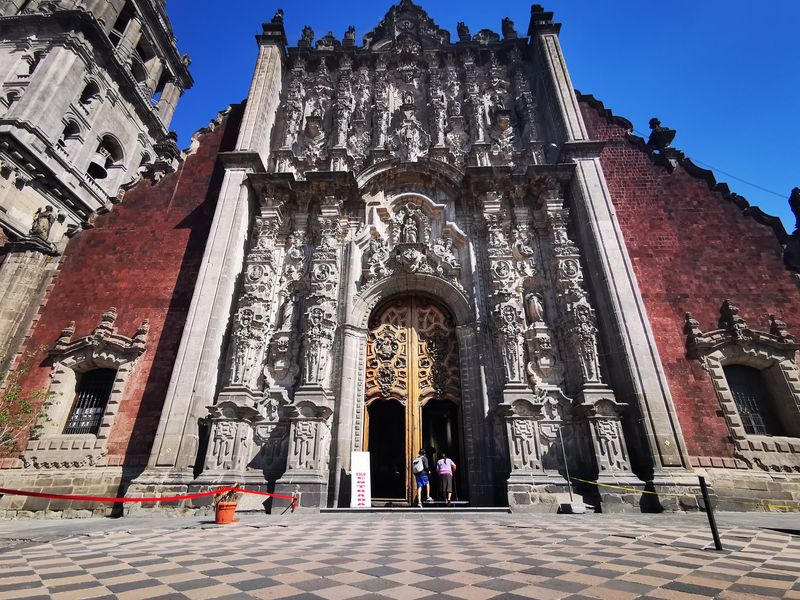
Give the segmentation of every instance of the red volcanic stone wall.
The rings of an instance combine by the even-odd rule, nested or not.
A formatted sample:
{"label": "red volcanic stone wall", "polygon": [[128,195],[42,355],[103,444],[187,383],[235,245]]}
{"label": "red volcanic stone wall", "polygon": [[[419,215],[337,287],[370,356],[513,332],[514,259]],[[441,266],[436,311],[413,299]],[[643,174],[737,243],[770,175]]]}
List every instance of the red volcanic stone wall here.
{"label": "red volcanic stone wall", "polygon": [[734,448],[709,375],[701,368],[698,360],[688,360],[685,353],[684,313],[689,312],[698,320],[703,331],[717,328],[720,306],[726,297],[741,309],[740,313],[752,328],[769,331],[768,315],[773,312],[787,322],[790,332],[800,335],[800,291],[783,265],[781,248],[773,229],[757,222],[719,192],[711,191],[706,181],[690,174],[680,165],[671,173],[664,167],[654,165],[646,153],[626,139],[626,129],[584,99],[582,109],[591,138],[607,142],[600,158],[616,211],[638,281],[690,455],[731,458]]}
{"label": "red volcanic stone wall", "polygon": [[[235,106],[220,125],[199,135],[199,145],[178,169],[154,185],[143,181],[125,194],[123,202],[108,213],[97,217],[93,228],[81,232],[69,242],[58,271],[24,351],[43,346],[51,347],[66,324],[73,319],[77,325],[73,339],[87,335],[96,327],[102,314],[110,307],[116,307],[118,316],[115,326],[120,334],[131,337],[144,319],[149,319],[150,329],[145,353],[140,357],[125,390],[109,439],[108,458],[110,465],[146,465],[193,292],[217,198],[222,174],[216,160],[218,152],[233,149],[241,111]],[[42,390],[48,387],[50,370],[46,353],[39,352],[22,386],[28,390]]]}

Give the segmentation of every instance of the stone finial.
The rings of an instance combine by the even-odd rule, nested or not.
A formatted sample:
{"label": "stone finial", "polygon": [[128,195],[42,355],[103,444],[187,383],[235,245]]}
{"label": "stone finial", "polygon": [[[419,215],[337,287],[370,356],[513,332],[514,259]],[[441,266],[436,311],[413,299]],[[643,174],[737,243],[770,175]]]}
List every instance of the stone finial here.
{"label": "stone finial", "polygon": [[298,47],[303,47],[310,48],[313,42],[314,38],[314,30],[309,26],[307,25],[302,28],[301,38],[297,42]]}
{"label": "stone finial", "polygon": [[149,322],[146,318],[140,325],[137,329],[132,341],[131,346],[140,349],[144,349],[146,344],[149,332]]}
{"label": "stone finial", "polygon": [[725,299],[722,304],[720,310],[719,328],[730,330],[737,339],[743,337],[743,331],[747,329],[747,323],[739,314],[740,309],[734,305],[729,299]]}
{"label": "stone finial", "polygon": [[271,22],[272,24],[281,25],[283,24],[284,20],[284,13],[283,9],[278,8],[274,16],[272,17]]}
{"label": "stone finial", "polygon": [[346,31],[343,38],[343,46],[355,46],[355,26],[350,25]]}
{"label": "stone finial", "polygon": [[676,134],[676,130],[663,127],[659,119],[655,117],[650,119],[649,124],[651,131],[647,144],[652,148],[656,150],[661,151],[671,148],[671,144]]}
{"label": "stone finial", "polygon": [[466,26],[464,22],[457,22],[457,31],[458,37],[460,42],[467,42],[472,40],[470,33],[468,26]]}
{"label": "stone finial", "polygon": [[702,336],[703,332],[700,328],[699,323],[689,312],[686,312],[684,316],[684,326],[683,331],[687,338],[687,342],[694,342],[698,337]]}
{"label": "stone finial", "polygon": [[326,35],[316,42],[316,49],[327,49],[332,50],[340,46],[340,42],[336,38],[330,30]]}
{"label": "stone finial", "polygon": [[783,321],[773,314],[769,314],[770,329],[770,333],[775,336],[780,338],[784,341],[790,343],[794,341],[794,340],[787,330],[787,324]]}
{"label": "stone finial", "polygon": [[501,29],[504,39],[515,39],[518,37],[517,33],[515,29],[514,23],[509,17],[503,17],[501,24]]}
{"label": "stone finial", "polygon": [[62,330],[59,335],[55,344],[55,349],[58,350],[64,349],[70,342],[75,332],[75,321],[70,321]]}
{"label": "stone finial", "polygon": [[796,187],[792,189],[789,199],[789,205],[792,212],[794,216],[796,221],[795,226],[795,235],[800,235],[800,187]]}
{"label": "stone finial", "polygon": [[101,317],[100,322],[93,332],[93,336],[101,338],[113,334],[113,326],[117,317],[117,311],[115,307],[110,307]]}

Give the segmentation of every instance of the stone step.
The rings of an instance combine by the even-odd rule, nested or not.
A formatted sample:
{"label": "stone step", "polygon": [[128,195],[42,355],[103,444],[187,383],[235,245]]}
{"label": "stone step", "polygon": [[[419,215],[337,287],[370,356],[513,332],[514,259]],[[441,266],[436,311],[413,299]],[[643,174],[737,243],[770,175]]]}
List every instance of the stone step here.
{"label": "stone step", "polygon": [[438,513],[449,513],[453,512],[466,513],[480,513],[485,514],[489,513],[502,514],[507,514],[511,512],[508,507],[473,507],[468,505],[468,503],[458,504],[454,502],[451,506],[441,503],[430,505],[426,505],[422,508],[415,506],[376,507],[366,508],[324,508],[320,509],[320,513],[334,513],[338,514],[349,513],[419,513],[424,511]]}

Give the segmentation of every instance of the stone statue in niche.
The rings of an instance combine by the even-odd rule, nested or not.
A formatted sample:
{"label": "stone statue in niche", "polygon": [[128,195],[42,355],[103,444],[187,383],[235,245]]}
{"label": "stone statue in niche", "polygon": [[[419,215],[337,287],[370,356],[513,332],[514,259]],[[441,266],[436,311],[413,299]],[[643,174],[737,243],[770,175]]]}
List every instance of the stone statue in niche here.
{"label": "stone statue in niche", "polygon": [[403,221],[401,232],[401,238],[404,244],[405,243],[413,244],[418,242],[418,227],[414,218],[410,215],[406,215]]}
{"label": "stone statue in niche", "polygon": [[51,228],[53,223],[57,219],[57,214],[53,206],[47,205],[44,209],[40,208],[35,213],[29,235],[39,238],[44,241],[48,241]]}
{"label": "stone statue in niche", "polygon": [[525,297],[526,312],[528,317],[529,323],[532,325],[538,323],[545,323],[545,311],[541,294],[533,292],[529,292]]}
{"label": "stone statue in niche", "polygon": [[365,119],[357,112],[353,118],[353,130],[347,140],[346,149],[353,162],[353,170],[357,172],[363,168],[367,159],[371,142],[371,136],[367,128]]}
{"label": "stone statue in niche", "polygon": [[504,110],[498,110],[495,115],[494,123],[490,131],[490,136],[492,140],[491,147],[491,153],[495,158],[512,165],[515,151],[515,134],[514,129],[511,123],[511,116],[510,111]]}
{"label": "stone statue in niche", "polygon": [[306,119],[306,126],[303,133],[298,141],[293,147],[293,151],[296,157],[305,162],[312,168],[327,159],[327,150],[326,146],[327,138],[321,127],[321,117],[313,114]]}

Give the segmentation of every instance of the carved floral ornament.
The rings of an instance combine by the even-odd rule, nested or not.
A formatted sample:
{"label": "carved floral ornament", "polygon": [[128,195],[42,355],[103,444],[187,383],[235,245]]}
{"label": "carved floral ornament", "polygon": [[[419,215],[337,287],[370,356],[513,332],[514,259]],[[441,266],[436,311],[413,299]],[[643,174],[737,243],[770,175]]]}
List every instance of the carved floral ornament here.
{"label": "carved floral ornament", "polygon": [[[800,438],[751,434],[746,432],[732,391],[727,381],[724,368],[729,365],[745,365],[761,371],[764,376],[762,380],[776,406],[767,407],[768,410],[779,410],[786,422],[800,424],[800,373],[795,358],[799,345],[787,330],[786,324],[775,315],[769,315],[770,332],[753,329],[741,315],[739,308],[728,299],[722,303],[717,329],[703,332],[698,321],[686,312],[684,319],[684,330],[688,357],[700,360],[703,368],[710,374],[737,452],[736,458],[748,465],[767,471],[786,472],[800,472]],[[793,435],[797,436],[800,428],[794,427]]]}

